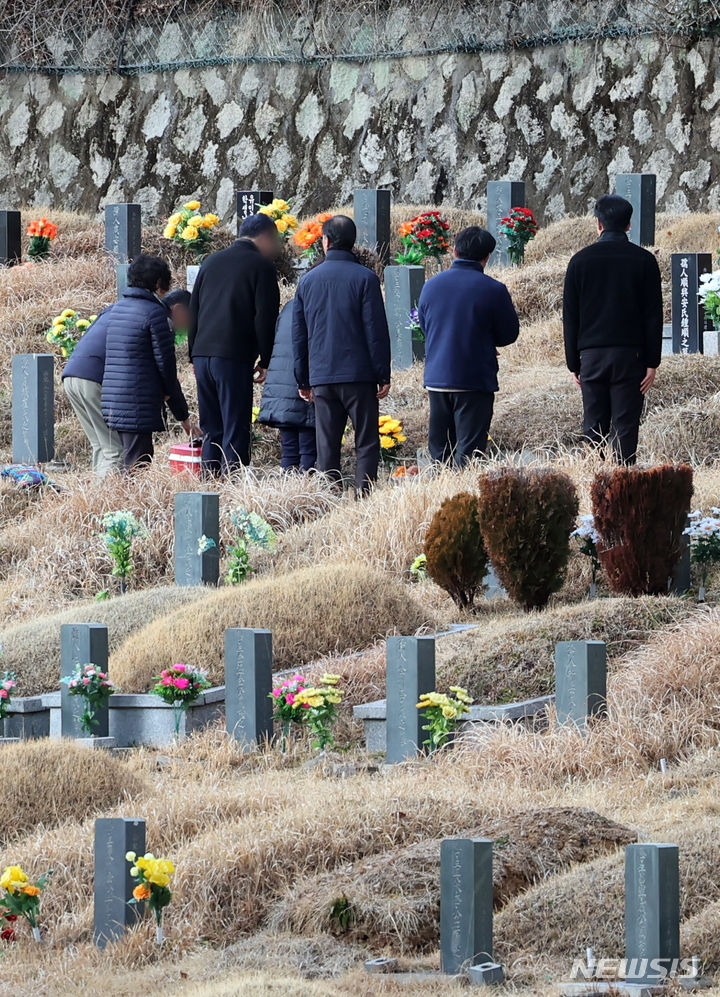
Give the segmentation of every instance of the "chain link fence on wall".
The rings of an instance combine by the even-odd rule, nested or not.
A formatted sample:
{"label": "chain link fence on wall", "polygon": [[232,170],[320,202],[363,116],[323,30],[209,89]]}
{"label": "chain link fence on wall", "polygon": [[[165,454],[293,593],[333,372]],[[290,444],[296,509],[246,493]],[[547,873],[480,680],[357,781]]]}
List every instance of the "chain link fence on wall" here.
{"label": "chain link fence on wall", "polygon": [[79,0],[66,6],[59,0],[0,0],[0,71],[68,73],[127,73],[256,62],[319,62],[344,59],[358,61],[455,52],[492,52],[571,41],[652,34],[687,38],[720,35],[720,0],[486,0],[485,4],[474,0],[343,0],[263,0],[220,3],[208,0],[167,3],[162,0]]}

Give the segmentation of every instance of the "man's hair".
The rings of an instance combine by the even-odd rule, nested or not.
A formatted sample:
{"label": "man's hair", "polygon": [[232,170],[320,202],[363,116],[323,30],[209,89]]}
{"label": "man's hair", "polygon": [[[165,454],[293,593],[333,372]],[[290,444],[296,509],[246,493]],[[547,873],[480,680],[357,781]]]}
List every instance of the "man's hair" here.
{"label": "man's hair", "polygon": [[190,306],[191,296],[190,292],[185,289],[177,288],[166,295],[164,299],[165,305],[170,308],[178,304],[186,306]]}
{"label": "man's hair", "polygon": [[171,284],[171,273],[170,268],[166,261],[158,257],[142,253],[131,262],[128,273],[128,286],[146,289],[154,293],[158,287],[163,291],[167,291]]}
{"label": "man's hair", "polygon": [[327,237],[329,241],[329,248],[339,250],[352,251],[357,237],[357,230],[354,221],[349,217],[342,215],[336,215],[324,222],[323,227],[323,236]]}
{"label": "man's hair", "polygon": [[617,195],[604,195],[597,200],[594,209],[594,215],[601,223],[605,231],[614,232],[626,232],[633,213],[633,206],[629,201]]}
{"label": "man's hair", "polygon": [[455,251],[459,258],[478,262],[487,258],[494,250],[496,246],[496,240],[490,232],[478,226],[470,226],[463,229],[455,236]]}
{"label": "man's hair", "polygon": [[238,234],[240,238],[244,238],[253,239],[266,232],[272,232],[277,233],[277,228],[273,219],[264,214],[258,213],[246,217],[242,222]]}

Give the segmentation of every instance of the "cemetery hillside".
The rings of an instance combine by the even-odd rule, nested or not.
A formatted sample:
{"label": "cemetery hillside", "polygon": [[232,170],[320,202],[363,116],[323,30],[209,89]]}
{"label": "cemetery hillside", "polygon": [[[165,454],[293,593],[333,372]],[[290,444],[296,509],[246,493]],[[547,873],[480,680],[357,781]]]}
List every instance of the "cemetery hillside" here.
{"label": "cemetery hillside", "polygon": [[449,997],[467,992],[504,997],[720,997],[720,0],[504,2],[152,0],[0,1],[0,917],[0,997]]}

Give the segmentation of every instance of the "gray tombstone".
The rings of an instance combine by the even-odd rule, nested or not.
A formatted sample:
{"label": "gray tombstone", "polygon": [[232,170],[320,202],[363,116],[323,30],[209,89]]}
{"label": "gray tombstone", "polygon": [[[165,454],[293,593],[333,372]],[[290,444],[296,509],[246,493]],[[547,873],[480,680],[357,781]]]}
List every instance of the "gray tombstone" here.
{"label": "gray tombstone", "polygon": [[701,274],[712,272],[712,255],[708,253],[672,253],[671,258],[672,319],[672,353],[680,354],[703,353],[703,337],[705,318],[704,310],[698,298]]}
{"label": "gray tombstone", "polygon": [[487,185],[487,229],[495,238],[498,244],[489,261],[490,266],[508,266],[511,262],[507,249],[507,239],[499,233],[502,220],[515,207],[525,207],[526,191],[524,181],[489,181]]}
{"label": "gray tombstone", "polygon": [[584,730],[590,717],[606,711],[606,644],[601,641],[568,641],[557,643],[555,647],[556,712],[558,725],[573,725]]}
{"label": "gray tombstone", "polygon": [[630,241],[642,246],[652,246],[655,242],[656,186],[656,174],[617,174],[615,182],[615,193],[629,201],[633,207],[633,213],[628,237]]}
{"label": "gray tombstone", "polygon": [[37,464],[52,461],[54,454],[54,357],[50,354],[17,354],[12,359],[12,458],[15,463]]}
{"label": "gray tombstone", "polygon": [[142,916],[144,903],[129,904],[135,883],[130,875],[131,864],[124,858],[129,850],[140,856],[145,854],[146,844],[146,825],[144,820],[121,818],[99,818],[95,820],[94,843],[94,908],[93,941],[101,949],[122,936],[127,928],[133,926]]}
{"label": "gray tombstone", "polygon": [[447,974],[457,974],[480,962],[492,960],[493,930],[493,881],[492,870],[493,844],[491,840],[479,838],[451,838],[441,841],[441,856],[440,946],[442,971]]}
{"label": "gray tombstone", "polygon": [[357,245],[368,247],[376,253],[385,267],[389,263],[390,255],[391,223],[391,194],[390,190],[372,189],[359,189],[354,191],[354,219],[357,229]]}
{"label": "gray tombstone", "polygon": [[626,983],[638,984],[662,982],[680,956],[679,925],[679,854],[677,844],[640,843],[627,846],[625,864]]}
{"label": "gray tombstone", "polygon": [[251,191],[237,190],[236,195],[237,228],[239,232],[242,221],[249,216],[255,214],[261,206],[269,204],[273,199],[274,195],[272,191]]}
{"label": "gray tombstone", "polygon": [[[107,672],[108,666],[108,631],[105,625],[93,623],[65,624],[61,626],[61,677],[72,675],[77,664],[93,664],[100,670]],[[80,726],[80,717],[83,711],[84,702],[81,696],[71,696],[67,685],[63,683],[61,687],[61,737],[84,738],[89,735]],[[109,737],[109,708],[96,711],[97,724],[92,731],[92,737]]]}
{"label": "gray tombstone", "polygon": [[116,272],[116,287],[118,300],[122,296],[123,292],[128,285],[128,278],[130,265],[126,263],[127,264],[117,264],[115,268]]}
{"label": "gray tombstone", "polygon": [[390,334],[392,363],[393,369],[398,370],[406,369],[411,366],[416,353],[409,325],[411,310],[416,307],[425,281],[425,270],[423,266],[400,266],[385,267],[385,305]]}
{"label": "gray tombstone", "polygon": [[140,205],[131,203],[105,205],[105,249],[118,263],[128,263],[137,257],[141,251],[142,226]]}
{"label": "gray tombstone", "polygon": [[[175,536],[174,545],[175,571],[175,583],[180,586],[217,585],[219,578],[219,494],[214,492],[179,492],[175,494],[174,517]],[[203,536],[215,542],[215,546],[203,552],[199,552],[199,542]]]}
{"label": "gray tombstone", "polygon": [[426,737],[422,727],[425,722],[416,705],[421,694],[435,691],[435,637],[417,637],[395,636],[388,638],[386,646],[386,714],[387,735],[386,758],[388,763],[396,763],[416,757]]}
{"label": "gray tombstone", "polygon": [[22,236],[21,211],[0,211],[0,266],[8,266],[20,263],[22,259]]}
{"label": "gray tombstone", "polygon": [[273,706],[270,697],[272,686],[272,635],[270,630],[238,628],[228,628],[225,633],[225,704],[227,732],[248,749],[272,737],[273,729]]}

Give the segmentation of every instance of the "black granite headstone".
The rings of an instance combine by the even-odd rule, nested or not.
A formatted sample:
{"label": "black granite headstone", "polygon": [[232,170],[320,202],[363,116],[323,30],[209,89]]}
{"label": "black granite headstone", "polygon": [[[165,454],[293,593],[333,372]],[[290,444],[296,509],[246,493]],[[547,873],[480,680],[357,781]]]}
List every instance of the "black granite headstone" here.
{"label": "black granite headstone", "polygon": [[606,644],[601,641],[567,641],[557,643],[555,647],[556,712],[558,725],[573,725],[585,729],[589,718],[606,711]]}
{"label": "black granite headstone", "polygon": [[377,254],[384,265],[389,264],[390,254],[391,224],[391,194],[390,190],[372,189],[359,189],[354,191],[354,219],[357,229],[357,244],[371,249]]}
{"label": "black granite headstone", "polygon": [[0,266],[7,266],[20,263],[22,259],[22,234],[21,211],[0,211]]}
{"label": "black granite headstone", "polygon": [[629,201],[633,207],[633,213],[628,237],[630,241],[642,246],[652,246],[655,242],[656,188],[656,174],[617,174],[615,182],[615,193]]}
{"label": "black granite headstone", "polygon": [[390,334],[392,365],[395,370],[407,369],[411,366],[415,357],[412,334],[408,327],[410,320],[410,311],[416,307],[425,282],[425,270],[423,266],[390,266],[385,268],[385,306]]}
{"label": "black granite headstone", "polygon": [[495,237],[497,245],[489,260],[489,266],[509,266],[511,261],[507,248],[507,239],[499,233],[502,220],[515,207],[525,207],[526,190],[524,181],[489,181],[487,185],[487,230]]}
{"label": "black granite headstone", "polygon": [[238,190],[236,194],[237,229],[239,230],[243,220],[249,216],[257,213],[259,208],[270,203],[273,199],[274,195],[272,191],[250,191]]}
{"label": "black granite headstone", "polygon": [[[179,492],[175,494],[174,517],[175,538],[174,543],[175,569],[175,583],[180,586],[217,585],[219,578],[219,494],[214,492]],[[198,547],[203,536],[215,542],[215,546],[203,551]]]}
{"label": "black granite headstone", "polygon": [[142,233],[141,208],[140,204],[126,203],[105,205],[105,249],[117,262],[122,264],[130,262],[140,254]]}
{"label": "black granite headstone", "polygon": [[627,846],[625,868],[626,982],[636,984],[661,982],[676,966],[673,961],[680,958],[679,923],[679,852],[676,844],[639,843]]}
{"label": "black granite headstone", "polygon": [[703,332],[705,324],[705,312],[698,298],[701,274],[712,272],[712,255],[708,253],[672,253],[671,258],[672,315],[672,353],[681,354],[703,353]]}

